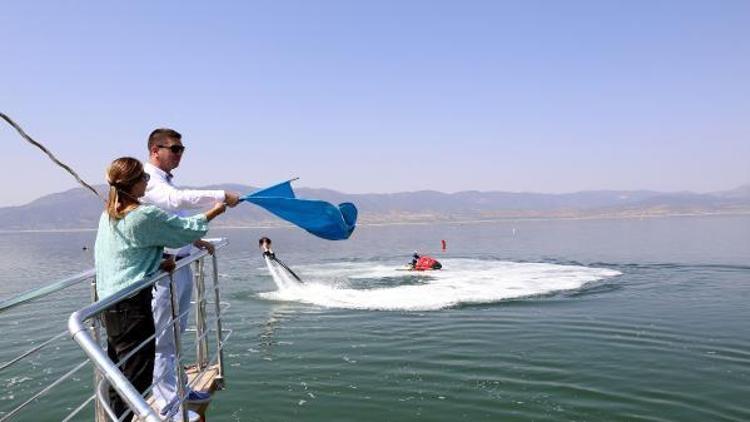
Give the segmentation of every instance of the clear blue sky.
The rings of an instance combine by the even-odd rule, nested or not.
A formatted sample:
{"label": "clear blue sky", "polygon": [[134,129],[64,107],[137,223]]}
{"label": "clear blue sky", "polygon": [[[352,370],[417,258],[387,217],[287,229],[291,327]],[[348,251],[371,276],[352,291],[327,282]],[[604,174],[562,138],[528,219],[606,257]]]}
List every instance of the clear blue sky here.
{"label": "clear blue sky", "polygon": [[[195,185],[228,182],[262,185],[301,175],[300,186],[323,187],[351,193],[408,191],[425,189],[566,192],[595,189],[634,189],[715,191],[750,183],[750,1],[376,1],[150,2],[4,1],[0,21],[0,107],[92,183],[102,183],[105,166],[122,154],[144,158],[147,133],[162,125],[182,131],[188,150],[176,174],[180,183]],[[0,129],[0,173],[6,182],[0,194],[0,206],[22,204],[41,195],[75,187],[74,181],[4,125]]]}

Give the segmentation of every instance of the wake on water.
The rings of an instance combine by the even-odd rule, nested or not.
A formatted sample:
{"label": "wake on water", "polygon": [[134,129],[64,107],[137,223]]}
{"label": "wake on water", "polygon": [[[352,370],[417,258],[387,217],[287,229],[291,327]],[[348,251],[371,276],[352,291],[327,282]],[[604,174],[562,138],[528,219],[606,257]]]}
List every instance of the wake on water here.
{"label": "wake on water", "polygon": [[[367,262],[320,264],[296,267],[295,271],[305,282],[300,283],[274,261],[266,259],[267,266],[279,290],[259,294],[262,298],[278,301],[292,301],[327,307],[352,309],[416,311],[436,310],[466,304],[491,303],[509,299],[545,294],[553,292],[578,289],[586,284],[622,274],[614,270],[581,266],[540,263],[520,263],[504,261],[489,261],[473,259],[441,259],[445,270],[426,272],[410,272],[396,271],[394,266],[385,265],[381,262]],[[384,280],[394,285],[383,286]]]}

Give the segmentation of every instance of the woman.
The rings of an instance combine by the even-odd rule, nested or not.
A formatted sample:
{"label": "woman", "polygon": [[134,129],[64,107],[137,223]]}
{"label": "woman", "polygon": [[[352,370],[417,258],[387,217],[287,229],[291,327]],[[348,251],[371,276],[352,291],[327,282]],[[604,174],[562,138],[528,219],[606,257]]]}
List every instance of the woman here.
{"label": "woman", "polygon": [[[107,171],[109,195],[105,210],[100,218],[95,247],[95,258],[97,293],[99,298],[105,298],[140,280],[159,269],[164,247],[180,247],[198,240],[207,232],[208,222],[225,211],[226,205],[219,203],[205,213],[185,218],[171,215],[153,206],[140,205],[139,198],[144,195],[149,176],[138,159],[123,157],[113,161]],[[133,296],[120,302],[107,310],[102,315],[108,338],[108,356],[115,364],[155,333],[151,303],[151,288],[145,288]],[[154,340],[151,339],[119,368],[141,394],[150,386],[152,379],[155,348]],[[114,390],[109,388],[110,404],[117,415],[121,415],[129,408]],[[130,421],[132,414],[124,420]]]}

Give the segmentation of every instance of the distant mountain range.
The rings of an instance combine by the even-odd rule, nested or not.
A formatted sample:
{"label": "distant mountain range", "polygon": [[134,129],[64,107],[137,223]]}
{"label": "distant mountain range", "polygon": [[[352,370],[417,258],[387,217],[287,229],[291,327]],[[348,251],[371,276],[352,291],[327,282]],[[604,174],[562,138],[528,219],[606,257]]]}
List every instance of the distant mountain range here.
{"label": "distant mountain range", "polygon": [[[691,214],[750,214],[750,184],[732,190],[705,194],[686,192],[667,193],[650,191],[588,191],[564,194],[519,193],[466,191],[448,194],[435,191],[422,191],[385,194],[347,194],[325,189],[295,188],[298,197],[320,199],[336,203],[349,201],[356,204],[360,212],[359,223],[441,222],[519,218],[567,218],[640,217]],[[66,191],[44,196],[26,205],[0,208],[0,231],[17,230],[86,229],[96,228],[103,204],[89,192],[80,187]],[[241,205],[216,220],[215,226],[276,226],[284,223],[258,207],[247,205]],[[207,189],[222,189],[240,192],[251,192],[257,188],[245,185],[225,184],[200,187]],[[105,186],[96,186],[98,191],[105,192]]]}

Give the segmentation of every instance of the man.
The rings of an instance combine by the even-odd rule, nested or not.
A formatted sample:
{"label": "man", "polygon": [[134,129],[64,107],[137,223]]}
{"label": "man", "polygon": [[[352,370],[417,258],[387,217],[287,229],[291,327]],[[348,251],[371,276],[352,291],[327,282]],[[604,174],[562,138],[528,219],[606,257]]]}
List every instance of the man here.
{"label": "man", "polygon": [[275,258],[275,254],[273,252],[271,248],[272,241],[267,237],[263,237],[259,239],[259,246],[262,250],[263,252],[263,256],[266,257],[266,256],[273,259]]}
{"label": "man", "polygon": [[[168,212],[182,216],[194,214],[196,209],[207,208],[218,202],[224,202],[230,207],[236,206],[240,201],[237,193],[220,190],[196,190],[178,189],[172,182],[172,171],[178,167],[185,150],[181,140],[181,134],[171,129],[161,128],[153,131],[148,138],[149,158],[143,169],[151,176],[141,202],[154,205]],[[154,386],[152,391],[163,416],[181,415],[177,399],[176,354],[172,328],[168,325],[171,318],[171,300],[169,292],[169,278],[155,284],[152,305],[156,334],[156,350],[153,377]],[[180,318],[180,333],[185,332],[193,287],[193,275],[189,266],[185,266],[174,273],[178,306],[177,315],[184,314]],[[174,261],[191,254],[192,245],[176,250],[165,250],[166,268],[174,267]],[[201,403],[211,399],[207,393],[189,391],[187,401]],[[213,254],[214,249],[211,243],[199,240],[192,244]]]}
{"label": "man", "polygon": [[412,257],[412,259],[410,263],[408,264],[411,269],[413,269],[416,267],[417,263],[420,258],[420,256],[417,251],[415,251]]}

